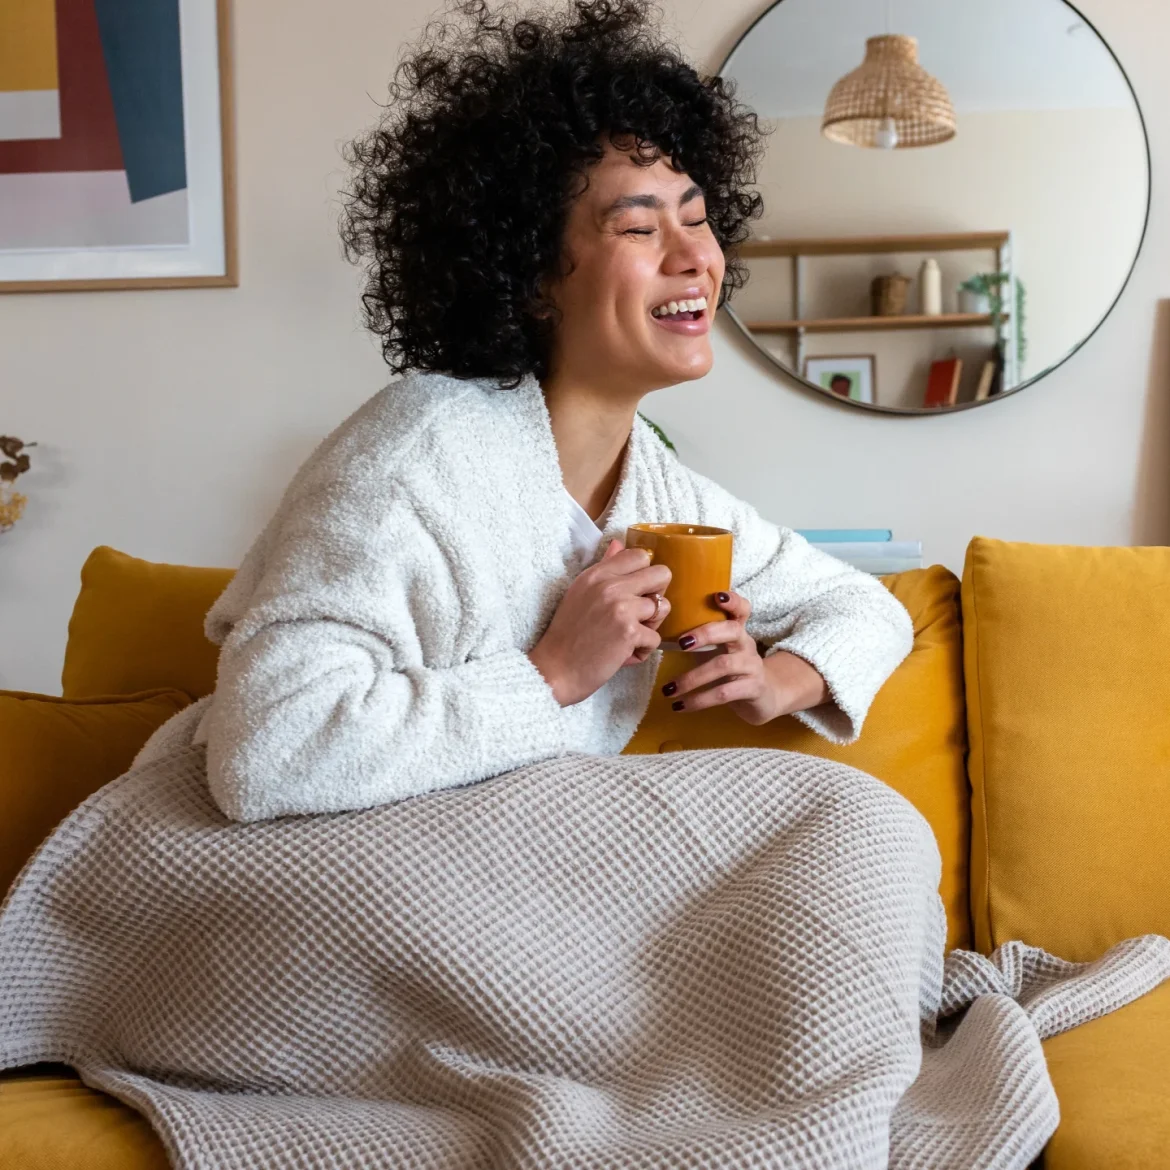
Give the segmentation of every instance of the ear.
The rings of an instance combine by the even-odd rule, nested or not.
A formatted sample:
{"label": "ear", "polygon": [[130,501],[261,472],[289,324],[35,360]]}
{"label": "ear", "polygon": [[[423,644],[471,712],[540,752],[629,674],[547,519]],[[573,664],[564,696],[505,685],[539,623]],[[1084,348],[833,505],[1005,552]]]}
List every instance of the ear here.
{"label": "ear", "polygon": [[542,318],[551,318],[554,322],[558,319],[560,311],[559,299],[562,284],[575,272],[576,264],[572,256],[566,249],[562,251],[554,271],[545,273],[539,278],[535,302],[532,307],[533,315]]}
{"label": "ear", "polygon": [[530,303],[529,313],[538,320],[556,321],[558,311],[553,291],[555,287],[554,282],[547,277],[543,277],[540,281],[536,295]]}

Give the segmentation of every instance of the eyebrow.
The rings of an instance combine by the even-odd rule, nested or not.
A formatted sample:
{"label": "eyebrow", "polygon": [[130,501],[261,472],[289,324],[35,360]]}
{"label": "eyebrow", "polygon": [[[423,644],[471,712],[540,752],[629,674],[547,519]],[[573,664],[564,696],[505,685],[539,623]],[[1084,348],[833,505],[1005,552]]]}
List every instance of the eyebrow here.
{"label": "eyebrow", "polygon": [[[602,218],[607,219],[623,211],[633,208],[648,208],[654,210],[664,210],[667,204],[658,196],[653,194],[624,195],[616,199],[606,210]],[[688,202],[703,194],[699,184],[692,184],[682,195],[677,203],[680,208]]]}

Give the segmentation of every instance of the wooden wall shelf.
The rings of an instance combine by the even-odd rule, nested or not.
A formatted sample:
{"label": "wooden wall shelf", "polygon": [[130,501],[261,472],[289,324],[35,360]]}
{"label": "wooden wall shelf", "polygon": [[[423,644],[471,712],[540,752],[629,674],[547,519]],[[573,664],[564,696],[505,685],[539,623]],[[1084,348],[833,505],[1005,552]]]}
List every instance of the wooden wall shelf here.
{"label": "wooden wall shelf", "polygon": [[[883,331],[892,330],[990,327],[993,323],[991,314],[953,313],[927,316],[922,315],[865,316],[861,317],[747,322],[747,328],[754,332],[764,333],[805,332],[814,333]],[[1007,315],[1001,314],[1001,321]]]}
{"label": "wooden wall shelf", "polygon": [[[772,335],[778,339],[764,350],[776,363],[802,378],[811,337],[818,334],[881,333],[897,331],[963,329],[987,330],[988,346],[1003,353],[1003,387],[1008,390],[1018,383],[1019,367],[1016,338],[1013,242],[1011,230],[793,238],[753,238],[738,247],[741,258],[778,258],[787,262],[792,288],[788,303],[773,301],[773,312],[791,312],[792,319],[765,319],[741,323],[750,336]],[[886,316],[807,316],[811,312],[825,313],[855,307],[851,304],[809,304],[805,294],[808,268],[817,269],[819,257],[875,257],[881,254],[934,254],[963,252],[990,252],[994,257],[994,271],[1007,273],[1001,314],[949,312],[930,316],[914,313]],[[867,280],[882,264],[872,261],[860,269]],[[759,302],[758,312],[769,312],[765,303]],[[935,340],[928,337],[925,349],[931,349]]]}
{"label": "wooden wall shelf", "polygon": [[842,237],[791,239],[759,239],[746,241],[738,249],[742,257],[784,257],[913,252],[957,251],[1001,248],[1010,240],[1009,231],[980,232],[925,234],[860,237]]}

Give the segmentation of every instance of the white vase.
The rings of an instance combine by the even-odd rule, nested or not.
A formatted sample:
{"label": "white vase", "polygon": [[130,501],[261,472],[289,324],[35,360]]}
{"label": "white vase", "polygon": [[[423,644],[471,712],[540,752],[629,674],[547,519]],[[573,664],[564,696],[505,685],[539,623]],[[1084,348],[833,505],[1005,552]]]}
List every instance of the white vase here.
{"label": "white vase", "polygon": [[959,311],[963,313],[990,314],[990,300],[988,295],[984,293],[977,293],[967,289],[960,289],[958,296]]}
{"label": "white vase", "polygon": [[928,258],[922,262],[919,274],[919,309],[921,314],[927,316],[942,315],[941,272],[937,261],[933,258]]}

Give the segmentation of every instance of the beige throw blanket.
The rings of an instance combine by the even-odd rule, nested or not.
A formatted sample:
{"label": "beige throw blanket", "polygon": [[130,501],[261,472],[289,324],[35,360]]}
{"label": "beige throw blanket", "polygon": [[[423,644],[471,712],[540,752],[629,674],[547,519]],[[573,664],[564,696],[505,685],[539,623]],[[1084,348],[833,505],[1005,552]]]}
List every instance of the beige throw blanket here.
{"label": "beige throw blanket", "polygon": [[782,751],[749,749],[612,757],[573,753],[474,784],[361,811],[229,823],[208,797],[203,747],[183,742],[103,788],[72,814],[29,863],[0,914],[0,1067],[59,1060],[148,1116],[178,1168],[415,1170],[697,1170],[760,1167],[1025,1167],[1041,1149],[1059,1118],[1039,1040],[1140,996],[1170,974],[1170,943],[1156,935],[1122,944],[1096,964],[1072,967],[1026,947],[1005,948],[992,960],[955,952],[944,965],[938,853],[926,821],[880,782],[845,766]]}

